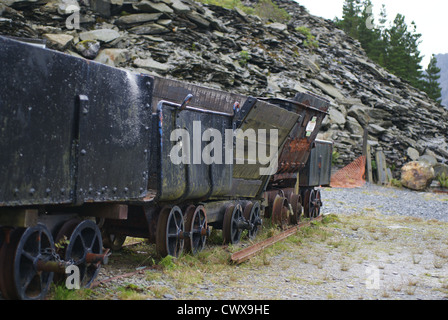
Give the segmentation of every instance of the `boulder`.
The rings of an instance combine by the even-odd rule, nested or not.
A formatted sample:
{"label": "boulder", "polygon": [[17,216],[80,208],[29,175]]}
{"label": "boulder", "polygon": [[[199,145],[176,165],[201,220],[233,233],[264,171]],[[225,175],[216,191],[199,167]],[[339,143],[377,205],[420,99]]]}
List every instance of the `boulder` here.
{"label": "boulder", "polygon": [[84,57],[90,59],[94,59],[97,55],[100,49],[100,44],[98,41],[94,40],[85,40],[78,42],[75,47],[76,51]]}
{"label": "boulder", "polygon": [[109,49],[105,49],[101,50],[95,59],[95,61],[108,65],[115,67],[117,67],[129,60],[130,56],[129,50],[125,49],[121,49],[111,48]]}
{"label": "boulder", "polygon": [[410,189],[419,191],[424,190],[429,187],[432,181],[435,177],[434,171],[431,165],[425,162],[416,161],[412,161],[404,165],[401,170],[401,182],[403,186]]}

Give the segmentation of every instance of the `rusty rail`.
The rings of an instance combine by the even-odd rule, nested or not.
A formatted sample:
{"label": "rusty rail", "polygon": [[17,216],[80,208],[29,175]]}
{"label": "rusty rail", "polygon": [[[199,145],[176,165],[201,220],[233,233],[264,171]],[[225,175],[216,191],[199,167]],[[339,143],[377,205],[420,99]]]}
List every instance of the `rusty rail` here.
{"label": "rusty rail", "polygon": [[274,244],[287,238],[297,232],[301,228],[309,225],[313,221],[318,221],[322,220],[322,216],[320,216],[309,221],[300,223],[297,225],[287,229],[279,234],[276,235],[261,242],[255,244],[251,246],[232,254],[230,259],[232,263],[239,264],[248,260],[266,248]]}

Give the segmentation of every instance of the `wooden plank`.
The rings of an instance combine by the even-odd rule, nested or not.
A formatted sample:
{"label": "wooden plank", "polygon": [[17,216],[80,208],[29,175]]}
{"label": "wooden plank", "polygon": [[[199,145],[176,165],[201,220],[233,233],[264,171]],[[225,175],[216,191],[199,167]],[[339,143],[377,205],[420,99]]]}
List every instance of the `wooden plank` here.
{"label": "wooden plank", "polygon": [[82,215],[103,218],[122,220],[126,220],[128,216],[128,206],[120,204],[90,204],[83,210]]}
{"label": "wooden plank", "polygon": [[284,231],[283,232],[265,240],[239,251],[232,254],[230,259],[233,263],[238,264],[248,260],[266,248],[276,243],[285,239],[294,234],[302,227],[308,226],[313,221],[321,221],[323,216],[319,216],[312,220],[300,223],[297,225],[289,228]]}
{"label": "wooden plank", "polygon": [[371,152],[371,147],[368,141],[368,127],[366,127],[365,129],[364,127],[363,144],[363,156],[365,156],[366,162],[366,181],[371,182],[373,182],[372,167],[371,159],[372,161]]}
{"label": "wooden plank", "polygon": [[367,143],[366,150],[366,179],[367,181],[372,183],[373,182],[372,163],[371,146],[368,144]]}
{"label": "wooden plank", "polygon": [[23,227],[31,227],[37,225],[38,217],[38,209],[26,209],[20,208],[16,209],[12,208],[5,209],[1,208],[0,211],[0,226]]}
{"label": "wooden plank", "polygon": [[376,158],[377,166],[378,180],[378,184],[380,184],[384,185],[388,183],[387,168],[386,160],[385,157],[384,153],[380,150],[381,151],[377,151],[375,156]]}

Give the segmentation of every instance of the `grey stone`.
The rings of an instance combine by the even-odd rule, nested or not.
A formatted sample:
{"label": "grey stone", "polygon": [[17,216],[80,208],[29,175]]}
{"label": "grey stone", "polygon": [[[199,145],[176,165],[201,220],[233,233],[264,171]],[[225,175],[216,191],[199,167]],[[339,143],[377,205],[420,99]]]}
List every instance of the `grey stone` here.
{"label": "grey stone", "polygon": [[181,1],[179,0],[171,0],[171,6],[174,10],[176,12],[182,13],[186,12],[191,11],[191,8],[187,5]]}
{"label": "grey stone", "polygon": [[418,151],[414,148],[410,147],[408,147],[406,151],[409,158],[414,161],[417,161],[420,155]]}
{"label": "grey stone", "polygon": [[348,131],[353,134],[358,135],[363,135],[364,131],[364,129],[363,128],[355,118],[348,116],[347,115],[346,120],[347,120],[345,126]]}
{"label": "grey stone", "polygon": [[166,71],[170,69],[170,66],[167,64],[160,63],[156,61],[151,58],[143,59],[138,58],[134,60],[134,65],[140,68],[148,69],[149,70],[162,71]]}
{"label": "grey stone", "polygon": [[311,81],[314,85],[321,89],[323,92],[336,99],[343,99],[344,97],[339,90],[332,85],[330,84],[324,83],[316,79],[315,79]]}
{"label": "grey stone", "polygon": [[48,40],[47,41],[58,49],[60,50],[64,50],[71,43],[74,38],[72,35],[64,34],[44,34],[43,37]]}
{"label": "grey stone", "polygon": [[129,25],[133,24],[144,23],[151,21],[157,21],[163,13],[141,13],[139,14],[132,14],[123,16],[117,19],[116,23],[119,24]]}
{"label": "grey stone", "polygon": [[119,32],[112,29],[98,29],[94,30],[84,32],[81,32],[78,37],[82,40],[96,40],[104,42],[110,42],[114,40],[120,36]]}
{"label": "grey stone", "polygon": [[369,122],[370,122],[370,118],[367,111],[367,107],[359,105],[354,105],[348,110],[347,115],[351,116],[357,120],[362,127],[366,127]]}
{"label": "grey stone", "polygon": [[437,164],[437,161],[434,156],[426,154],[421,156],[418,159],[419,162],[425,162],[432,166],[433,166]]}
{"label": "grey stone", "polygon": [[335,124],[337,124],[341,126],[341,128],[343,128],[346,122],[345,116],[339,111],[333,108],[330,108],[328,112],[329,112],[330,123]]}
{"label": "grey stone", "polygon": [[129,50],[125,49],[121,49],[111,48],[109,49],[105,49],[101,50],[95,59],[97,62],[115,67],[117,67],[122,64],[129,60],[130,56]]}
{"label": "grey stone", "polygon": [[140,25],[129,29],[129,32],[142,35],[151,35],[162,34],[170,32],[171,30],[163,26],[156,23],[147,23],[149,24]]}
{"label": "grey stone", "polygon": [[369,124],[368,129],[369,127],[369,133],[370,133],[374,135],[380,135],[386,132],[386,129],[378,125],[374,124]]}
{"label": "grey stone", "polygon": [[97,55],[100,49],[100,44],[98,41],[94,40],[84,40],[82,41],[77,43],[75,47],[78,53],[82,55],[84,57],[90,59],[94,59]]}
{"label": "grey stone", "polygon": [[288,28],[287,25],[281,23],[275,22],[267,25],[268,28],[274,30],[278,32],[282,32],[287,31]]}
{"label": "grey stone", "polygon": [[138,3],[133,5],[134,9],[144,12],[151,12],[172,13],[175,11],[174,10],[164,3],[160,2],[155,2],[144,0]]}
{"label": "grey stone", "polygon": [[434,172],[436,177],[441,176],[444,174],[446,178],[447,176],[448,178],[448,165],[446,164],[438,163],[433,166]]}

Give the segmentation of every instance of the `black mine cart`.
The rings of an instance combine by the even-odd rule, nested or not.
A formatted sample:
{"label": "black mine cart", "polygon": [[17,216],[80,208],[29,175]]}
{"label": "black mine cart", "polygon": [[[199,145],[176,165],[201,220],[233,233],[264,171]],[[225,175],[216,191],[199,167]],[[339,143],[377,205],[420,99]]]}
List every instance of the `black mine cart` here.
{"label": "black mine cart", "polygon": [[[146,238],[155,244],[159,255],[179,256],[184,250],[195,253],[203,249],[211,227],[222,230],[223,242],[238,243],[244,230],[249,237],[254,238],[262,224],[267,190],[277,183],[276,172],[282,168],[281,155],[294,137],[305,134],[309,146],[314,140],[325,112],[299,101],[269,100],[225,92],[179,81],[123,70],[0,36],[0,291],[5,299],[39,299],[44,298],[53,279],[60,278],[68,266],[79,267],[82,286],[89,286],[98,274],[101,263],[105,263],[110,253],[120,248],[127,236]],[[287,215],[301,217],[301,206],[288,206]],[[294,196],[299,198],[300,192],[296,189]]]}

